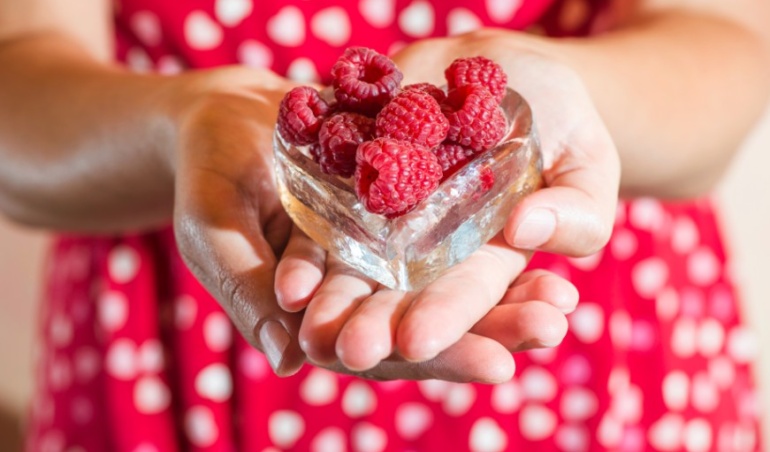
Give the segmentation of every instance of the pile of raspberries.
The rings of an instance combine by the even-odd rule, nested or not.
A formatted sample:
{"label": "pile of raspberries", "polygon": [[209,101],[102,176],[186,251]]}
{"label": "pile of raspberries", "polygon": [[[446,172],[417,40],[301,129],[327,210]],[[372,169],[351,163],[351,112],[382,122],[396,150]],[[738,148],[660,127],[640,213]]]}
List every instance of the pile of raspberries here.
{"label": "pile of raspberries", "polygon": [[368,211],[391,218],[403,215],[428,196],[446,179],[478,155],[496,145],[504,136],[507,125],[500,103],[506,91],[507,76],[499,65],[484,57],[461,58],[456,60],[445,70],[447,93],[427,82],[400,87],[403,76],[391,59],[368,48],[356,47],[347,49],[332,68],[333,88],[336,102],[326,103],[315,88],[304,86],[295,88],[286,94],[280,105],[277,126],[282,137],[290,144],[309,147],[309,153],[324,173],[346,178],[355,176],[355,192]]}

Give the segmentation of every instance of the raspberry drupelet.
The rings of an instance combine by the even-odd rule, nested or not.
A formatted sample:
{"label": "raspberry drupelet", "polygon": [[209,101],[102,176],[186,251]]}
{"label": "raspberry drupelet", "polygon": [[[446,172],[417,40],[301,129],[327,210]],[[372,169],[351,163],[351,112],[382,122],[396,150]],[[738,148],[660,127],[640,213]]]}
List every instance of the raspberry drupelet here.
{"label": "raspberry drupelet", "polygon": [[439,145],[434,151],[438,161],[442,168],[443,173],[442,182],[458,171],[478,154],[473,149],[457,144],[445,142]]}
{"label": "raspberry drupelet", "polygon": [[323,119],[329,112],[329,106],[314,88],[302,86],[293,89],[286,94],[280,103],[277,124],[278,129],[282,137],[291,144],[299,146],[314,144],[317,140],[319,132]]}
{"label": "raspberry drupelet", "polygon": [[399,88],[403,75],[389,58],[371,49],[360,47],[352,47],[347,49],[334,65],[331,70],[335,97],[343,110],[356,112],[371,116],[376,115],[382,107],[394,97]]}
{"label": "raspberry drupelet", "polygon": [[378,138],[372,141],[365,142],[359,146],[356,157],[357,167],[355,174],[355,184],[356,194],[369,212],[392,218],[402,215],[415,207],[415,205],[427,197],[437,188],[442,176],[441,168],[434,154],[423,146],[390,138]]}
{"label": "raspberry drupelet", "polygon": [[431,149],[440,144],[447,136],[449,124],[438,103],[430,94],[416,89],[411,89],[400,93],[381,110],[376,119],[376,133],[378,137],[387,137],[419,144]]}
{"label": "raspberry drupelet", "polygon": [[481,56],[467,58],[461,58],[454,60],[451,64],[445,71],[445,77],[447,81],[447,86],[450,91],[456,88],[467,86],[480,86],[485,88],[489,91],[499,104],[505,95],[507,82],[507,76],[500,65],[491,60]]}
{"label": "raspberry drupelet", "polygon": [[319,146],[317,161],[324,173],[348,178],[354,174],[356,166],[356,150],[361,143],[374,137],[375,124],[374,119],[356,113],[342,112],[333,115],[323,123],[319,132]]}

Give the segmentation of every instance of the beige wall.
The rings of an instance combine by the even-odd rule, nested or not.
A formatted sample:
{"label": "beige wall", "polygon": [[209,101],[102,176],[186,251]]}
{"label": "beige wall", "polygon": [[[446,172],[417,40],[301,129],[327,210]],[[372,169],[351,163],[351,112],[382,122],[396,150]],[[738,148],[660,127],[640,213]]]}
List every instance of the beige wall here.
{"label": "beige wall", "polygon": [[[763,327],[770,314],[770,282],[767,259],[770,254],[770,113],[749,140],[745,148],[738,156],[718,192],[725,216],[724,223],[732,239],[735,273],[743,284],[748,318],[756,324],[762,346],[760,373],[762,381],[770,383],[770,328]],[[34,320],[33,313],[38,294],[45,240],[42,234],[21,230],[0,220],[0,404],[21,410],[30,392],[31,344]],[[770,398],[765,395],[765,406],[770,406]],[[765,431],[770,435],[770,420]]]}

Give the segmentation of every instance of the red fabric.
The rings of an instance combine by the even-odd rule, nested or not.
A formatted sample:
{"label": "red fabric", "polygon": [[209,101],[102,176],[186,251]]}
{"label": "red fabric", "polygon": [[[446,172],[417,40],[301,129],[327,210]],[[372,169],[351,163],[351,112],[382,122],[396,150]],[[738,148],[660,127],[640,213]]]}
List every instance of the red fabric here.
{"label": "red fabric", "polygon": [[[592,257],[574,260],[540,253],[531,264],[567,276],[580,288],[582,302],[570,318],[570,332],[561,347],[517,354],[518,373],[511,382],[495,386],[437,382],[369,382],[306,366],[295,378],[274,378],[264,357],[246,344],[214,301],[187,270],[178,256],[170,229],[114,238],[62,237],[51,251],[41,328],[41,345],[36,392],[29,423],[28,451],[324,451],[475,451],[588,450],[744,451],[760,449],[757,425],[757,398],[748,369],[756,347],[750,332],[741,324],[726,257],[712,210],[707,201],[671,205],[645,198],[621,203],[610,245]],[[248,0],[178,2],[150,0],[126,0],[117,4],[118,54],[135,69],[173,73],[183,69],[239,63],[268,66],[304,79],[326,72],[343,47],[362,44],[384,51],[424,35],[436,36],[478,25],[540,29],[536,23],[549,6],[550,1],[408,1],[397,0],[252,2]],[[567,0],[550,9],[546,29],[573,33],[588,32],[597,1]]]}

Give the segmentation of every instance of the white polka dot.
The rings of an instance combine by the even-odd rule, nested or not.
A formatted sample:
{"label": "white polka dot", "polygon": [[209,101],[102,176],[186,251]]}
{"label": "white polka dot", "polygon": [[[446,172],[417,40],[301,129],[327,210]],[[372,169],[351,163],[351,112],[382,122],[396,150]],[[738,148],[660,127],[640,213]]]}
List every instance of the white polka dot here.
{"label": "white polka dot", "polygon": [[542,440],[550,436],[554,433],[556,427],[557,421],[556,415],[552,411],[546,407],[541,405],[534,404],[525,406],[521,411],[519,415],[519,425],[522,436],[526,439],[532,441],[537,441]]}
{"label": "white polka dot", "polygon": [[735,318],[735,303],[732,292],[729,287],[722,285],[718,285],[711,290],[709,296],[709,311],[712,316],[724,323],[729,323]]}
{"label": "white polka dot", "polygon": [[731,360],[723,355],[710,360],[708,366],[708,371],[711,378],[718,387],[719,389],[724,390],[728,389],[733,385],[735,378],[735,368]]}
{"label": "white polka dot", "polygon": [[177,57],[172,55],[164,55],[158,59],[157,68],[158,73],[162,75],[175,75],[179,74],[184,71],[185,67],[183,62]]}
{"label": "white polka dot", "polygon": [[71,419],[77,424],[82,425],[86,425],[93,419],[94,413],[94,408],[92,403],[85,397],[77,397],[73,399],[71,406]]}
{"label": "white polka dot", "polygon": [[229,369],[225,365],[217,363],[208,366],[199,372],[195,379],[195,390],[201,397],[209,399],[215,402],[224,402],[228,400],[232,393],[232,377]]}
{"label": "white polka dot", "polygon": [[665,222],[665,213],[660,202],[653,198],[638,198],[630,203],[629,212],[629,222],[635,227],[642,230],[653,231],[659,230]]}
{"label": "white polka dot", "polygon": [[733,443],[736,451],[754,451],[757,447],[757,435],[756,428],[751,424],[741,424],[736,427]]}
{"label": "white polka dot", "polygon": [[579,388],[569,388],[565,390],[561,397],[560,410],[562,418],[568,421],[584,421],[590,418],[597,412],[598,406],[598,400],[595,394],[589,389],[577,387]]}
{"label": "white polka dot", "polygon": [[681,358],[688,358],[694,355],[697,345],[697,329],[695,321],[690,318],[680,318],[674,322],[671,340],[671,347],[675,355]]}
{"label": "white polka dot", "polygon": [[217,0],[215,6],[215,16],[219,22],[226,26],[231,27],[237,26],[239,24],[252,13],[253,5],[252,0]]}
{"label": "white polka dot", "polygon": [[621,391],[625,391],[630,385],[630,375],[628,369],[620,367],[617,367],[612,369],[608,378],[607,389],[610,394],[615,394]]}
{"label": "white polka dot", "polygon": [[341,403],[343,412],[348,416],[352,418],[361,417],[372,413],[376,407],[376,395],[370,386],[366,383],[358,381],[353,381],[348,386],[344,392]]}
{"label": "white polka dot", "polygon": [[596,435],[599,443],[605,447],[605,448],[615,450],[619,445],[623,437],[623,425],[621,421],[613,416],[611,413],[606,413],[602,418],[598,426]]}
{"label": "white polka dot", "polygon": [[667,413],[660,418],[659,420],[652,424],[648,432],[648,439],[651,445],[657,449],[663,451],[675,451],[681,448],[682,433],[684,428],[684,420],[679,414]]}
{"label": "white polka dot", "polygon": [[552,362],[556,357],[558,353],[558,349],[555,347],[547,347],[543,348],[538,348],[527,350],[526,353],[532,362],[539,364],[548,364]]}
{"label": "white polka dot", "polygon": [[679,297],[675,289],[671,288],[665,288],[656,295],[656,313],[659,318],[664,321],[671,321],[679,311],[680,302]]}
{"label": "white polka dot", "polygon": [[141,11],[134,14],[130,20],[130,26],[134,34],[147,46],[156,46],[161,43],[162,36],[160,20],[156,14],[148,11]]}
{"label": "white polka dot", "polygon": [[617,260],[622,261],[628,260],[635,254],[638,248],[638,239],[634,233],[626,229],[616,229],[610,241],[610,250],[612,254]]}
{"label": "white polka dot", "polygon": [[108,261],[108,270],[111,279],[119,284],[123,284],[132,280],[136,275],[139,269],[140,259],[138,252],[134,249],[126,245],[121,245],[114,248],[110,253]]}
{"label": "white polka dot", "polygon": [[656,257],[651,257],[636,264],[632,271],[632,283],[636,292],[643,298],[654,298],[667,283],[669,275],[669,270],[667,264],[663,259]]}
{"label": "white polka dot", "polygon": [[704,413],[709,413],[714,411],[720,403],[720,397],[718,388],[707,373],[703,372],[699,372],[693,377],[692,384],[692,405],[698,410]]}
{"label": "white polka dot", "polygon": [[73,331],[74,329],[71,320],[63,315],[59,314],[52,315],[50,326],[50,336],[52,344],[58,348],[63,348],[67,346],[71,343],[73,336]]}
{"label": "white polka dot", "polygon": [[315,14],[312,18],[310,24],[311,31],[314,36],[332,46],[342,46],[347,43],[350,38],[351,30],[350,20],[347,13],[343,8],[334,6],[324,9]]}
{"label": "white polka dot", "polygon": [[296,47],[301,45],[305,40],[305,19],[300,9],[295,6],[285,6],[274,16],[267,21],[267,31],[268,35],[276,44],[288,47]]}
{"label": "white polka dot", "polygon": [[578,424],[574,425],[566,424],[558,428],[554,438],[556,445],[561,451],[568,452],[584,452],[588,451],[590,442],[590,434],[585,426]]}
{"label": "white polka dot", "polygon": [[688,452],[703,452],[711,449],[712,437],[712,431],[711,426],[706,420],[699,418],[688,421],[684,428],[683,439],[685,450]]}
{"label": "white polka dot", "polygon": [[240,371],[249,378],[256,380],[262,379],[270,373],[270,367],[266,359],[263,354],[256,350],[251,348],[247,348],[240,352],[238,362]]}
{"label": "white polka dot", "polygon": [[711,318],[709,318],[702,321],[698,333],[698,342],[699,350],[705,357],[712,357],[721,352],[724,344],[725,334],[722,324]]}
{"label": "white polka dot", "polygon": [[603,255],[603,250],[588,256],[577,258],[568,258],[568,261],[576,268],[582,271],[589,272],[595,270],[601,262]]}
{"label": "white polka dot", "polygon": [[613,345],[621,349],[626,349],[629,347],[632,337],[632,323],[630,315],[625,310],[617,310],[611,314],[609,321],[609,329],[610,335]]}
{"label": "white polka dot", "polygon": [[198,308],[197,303],[195,299],[188,295],[181,295],[174,301],[174,324],[177,329],[184,330],[191,328],[195,324]]}
{"label": "white polka dot", "polygon": [[144,414],[156,414],[166,409],[170,405],[171,395],[169,390],[165,383],[159,378],[155,376],[147,376],[139,379],[134,386],[133,401],[138,411]]}
{"label": "white polka dot", "polygon": [[623,421],[628,424],[635,424],[640,421],[643,413],[643,394],[640,388],[636,385],[631,384],[624,390],[618,391],[613,397],[611,403],[611,410],[613,415],[619,420]]}
{"label": "white polka dot", "polygon": [[220,353],[228,350],[232,342],[232,325],[228,317],[223,312],[213,312],[205,319],[203,327],[203,334],[206,345],[213,351]]}
{"label": "white polka dot", "polygon": [[281,448],[291,448],[303,434],[305,429],[305,424],[303,419],[298,413],[288,410],[278,410],[271,414],[268,421],[268,433],[271,440],[275,445]]}
{"label": "white polka dot", "polygon": [[158,373],[163,369],[165,360],[162,344],[156,339],[148,339],[138,348],[136,356],[138,369],[143,372],[150,373]]}
{"label": "white polka dot", "polygon": [[396,409],[395,416],[395,428],[399,435],[408,441],[413,441],[420,437],[431,425],[433,421],[433,415],[431,410],[423,404],[417,403],[405,403]]}
{"label": "white polka dot", "polygon": [[560,372],[560,379],[561,383],[579,385],[586,384],[590,381],[592,374],[592,368],[585,356],[575,354],[569,357],[563,362]]}
{"label": "white polka dot", "polygon": [[202,406],[197,406],[190,409],[185,416],[185,430],[188,438],[193,445],[199,447],[210,447],[215,443],[219,435],[219,431],[213,414],[209,408]]}
{"label": "white polka dot", "polygon": [[558,388],[556,380],[550,372],[541,367],[529,366],[522,373],[519,378],[522,391],[522,395],[525,400],[532,400],[544,402],[549,402],[554,398],[557,392]]}
{"label": "white polka dot", "polygon": [[482,417],[475,422],[471,428],[469,438],[469,447],[472,452],[499,452],[506,448],[508,440],[505,432],[497,423],[494,419],[487,417]]}
{"label": "white polka dot", "polygon": [[327,427],[316,435],[312,441],[310,447],[311,452],[345,452],[347,448],[347,438],[344,431],[342,429],[335,427]]}
{"label": "white polka dot", "polygon": [[522,397],[520,388],[516,381],[510,381],[496,385],[492,388],[491,399],[492,408],[496,411],[502,414],[510,414],[515,412],[521,406]]}
{"label": "white polka dot", "polygon": [[490,18],[497,23],[506,23],[513,19],[513,18],[521,6],[523,0],[485,0],[486,8]]}
{"label": "white polka dot", "polygon": [[451,383],[440,380],[425,380],[417,382],[418,387],[423,396],[427,399],[434,402],[438,402],[444,399],[450,388]]}
{"label": "white polka dot", "polygon": [[649,351],[655,344],[657,340],[656,329],[651,323],[645,320],[634,320],[632,323],[630,348],[637,351]]}
{"label": "white polka dot", "polygon": [[39,452],[60,452],[64,450],[66,442],[64,435],[58,430],[51,430],[43,434],[43,435],[40,439],[39,448]]}
{"label": "white polka dot", "polygon": [[359,11],[367,22],[374,27],[379,28],[383,28],[388,26],[393,22],[395,15],[395,0],[361,0],[359,3]]}
{"label": "white polka dot", "polygon": [[419,38],[426,37],[432,33],[434,29],[434,11],[432,6],[429,2],[422,0],[415,0],[407,7],[402,10],[399,16],[398,21],[399,26],[404,33],[412,37]]}
{"label": "white polka dot", "polygon": [[351,438],[353,449],[357,452],[381,452],[385,450],[387,445],[387,434],[383,429],[367,422],[361,422],[352,427]]}
{"label": "white polka dot", "polygon": [[686,373],[677,370],[669,373],[664,377],[662,384],[662,393],[665,404],[669,410],[676,411],[682,411],[687,407],[689,390],[689,378]]}
{"label": "white polka dot", "polygon": [[136,346],[130,339],[118,339],[108,349],[105,362],[105,367],[108,374],[117,379],[124,380],[128,380],[133,379],[137,373]]}
{"label": "white polka dot", "polygon": [[597,303],[583,302],[577,306],[575,311],[568,316],[570,330],[581,342],[588,343],[594,343],[602,336],[604,329],[604,313],[601,307]]}
{"label": "white polka dot", "polygon": [[727,352],[738,364],[745,364],[751,362],[757,354],[758,346],[756,338],[752,331],[744,327],[737,326],[731,329],[727,341]]}
{"label": "white polka dot", "polygon": [[84,347],[75,351],[74,356],[74,369],[75,377],[79,383],[87,383],[98,374],[101,366],[101,356],[94,348],[88,347]]}
{"label": "white polka dot", "polygon": [[461,416],[467,413],[474,403],[476,399],[476,390],[472,385],[459,383],[451,383],[442,405],[445,412],[452,416]]}
{"label": "white polka dot", "polygon": [[331,403],[337,399],[338,389],[338,380],[336,374],[321,368],[314,368],[308,374],[301,384],[299,390],[300,396],[305,403],[314,406],[319,406]]}
{"label": "white polka dot", "polygon": [[626,426],[623,432],[623,436],[620,444],[619,449],[626,452],[640,452],[646,449],[647,443],[645,439],[645,429],[640,426]]}
{"label": "white polka dot", "polygon": [[128,302],[124,294],[116,291],[110,291],[103,294],[99,297],[97,308],[97,313],[100,325],[108,332],[114,332],[120,330],[125,324],[128,318]]}
{"label": "white polka dot", "polygon": [[685,215],[677,218],[673,221],[672,228],[671,244],[674,251],[680,254],[685,254],[693,251],[700,241],[699,232],[693,220]]}
{"label": "white polka dot", "polygon": [[133,452],[159,452],[159,449],[154,445],[150,443],[140,443],[134,450],[133,448]]}
{"label": "white polka dot", "polygon": [[298,58],[290,64],[287,70],[287,77],[295,82],[304,83],[311,83],[316,82],[320,79],[315,66],[311,59],[303,58]]}
{"label": "white polka dot", "polygon": [[126,60],[127,66],[133,71],[139,73],[149,73],[153,68],[153,62],[145,51],[138,47],[132,47],[127,51]]}
{"label": "white polka dot", "polygon": [[746,419],[754,419],[760,417],[760,403],[758,395],[755,390],[748,387],[744,387],[740,394],[736,396],[732,396],[737,400],[737,409],[739,417]]}
{"label": "white polka dot", "polygon": [[471,11],[465,8],[454,8],[447,14],[447,29],[449,35],[458,35],[470,32],[482,28],[483,24],[479,18]]}
{"label": "white polka dot", "polygon": [[690,280],[697,285],[702,286],[709,286],[715,283],[720,276],[720,262],[712,250],[706,247],[701,247],[690,255],[687,260],[687,273]]}
{"label": "white polka dot", "polygon": [[185,20],[184,27],[184,32],[187,43],[191,48],[202,51],[211,50],[219,46],[223,39],[223,32],[220,26],[206,13],[202,11],[192,11]]}
{"label": "white polka dot", "polygon": [[51,389],[57,392],[67,389],[71,385],[73,378],[71,364],[65,356],[58,356],[53,359],[49,369],[49,378]]}
{"label": "white polka dot", "polygon": [[245,65],[254,68],[270,68],[273,63],[273,55],[271,50],[262,43],[255,40],[246,40],[239,45],[237,53],[239,61]]}

